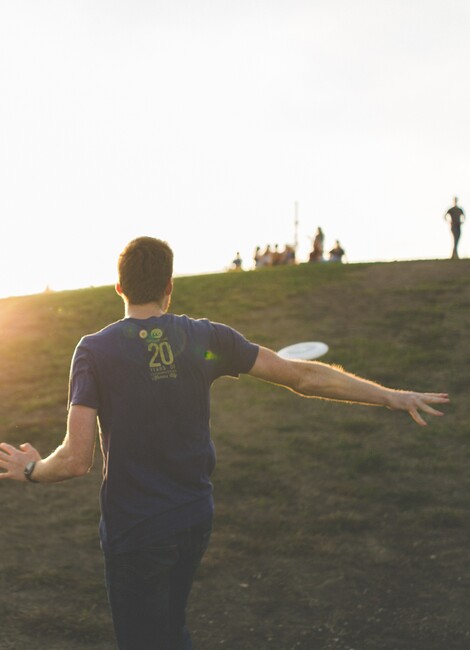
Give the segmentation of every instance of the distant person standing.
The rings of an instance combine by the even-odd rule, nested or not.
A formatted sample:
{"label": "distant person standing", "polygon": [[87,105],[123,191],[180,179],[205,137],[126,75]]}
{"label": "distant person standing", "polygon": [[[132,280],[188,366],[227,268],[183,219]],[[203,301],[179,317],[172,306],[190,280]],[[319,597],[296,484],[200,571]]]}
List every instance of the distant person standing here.
{"label": "distant person standing", "polygon": [[268,244],[264,252],[261,257],[260,262],[260,266],[262,267],[271,266],[272,264],[273,253],[272,253],[270,245]]}
{"label": "distant person standing", "polygon": [[324,234],[320,226],[319,228],[318,226],[316,234],[313,241],[313,248],[310,254],[309,262],[323,262],[324,244]]}
{"label": "distant person standing", "polygon": [[232,262],[232,270],[239,271],[243,270],[242,269],[242,259],[240,255],[240,252],[237,251],[235,259]]}
{"label": "distant person standing", "polygon": [[272,254],[272,266],[276,266],[282,264],[282,256],[280,251],[279,250],[279,245],[275,244],[274,250]]}
{"label": "distant person standing", "polygon": [[337,262],[341,263],[343,260],[344,255],[345,257],[345,251],[342,247],[338,239],[335,242],[335,246],[329,252],[329,261],[332,262]]}
{"label": "distant person standing", "polygon": [[260,246],[257,246],[255,250],[255,252],[253,258],[255,264],[255,268],[259,268],[259,267],[261,264],[261,250]]}
{"label": "distant person standing", "polygon": [[459,258],[457,250],[458,245],[461,234],[461,226],[464,222],[465,216],[463,209],[457,205],[458,201],[458,197],[454,197],[454,205],[448,210],[444,216],[445,220],[450,222],[451,230],[454,242],[452,254],[452,259],[457,259]]}

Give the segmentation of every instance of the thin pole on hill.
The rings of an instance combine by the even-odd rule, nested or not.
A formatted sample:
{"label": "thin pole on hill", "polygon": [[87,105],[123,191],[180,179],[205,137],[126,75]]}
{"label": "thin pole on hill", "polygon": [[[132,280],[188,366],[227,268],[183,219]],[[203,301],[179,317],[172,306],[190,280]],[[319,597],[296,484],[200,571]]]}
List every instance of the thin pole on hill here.
{"label": "thin pole on hill", "polygon": [[298,244],[298,227],[299,223],[298,216],[298,203],[296,200],[294,203],[294,248],[295,252],[297,252]]}

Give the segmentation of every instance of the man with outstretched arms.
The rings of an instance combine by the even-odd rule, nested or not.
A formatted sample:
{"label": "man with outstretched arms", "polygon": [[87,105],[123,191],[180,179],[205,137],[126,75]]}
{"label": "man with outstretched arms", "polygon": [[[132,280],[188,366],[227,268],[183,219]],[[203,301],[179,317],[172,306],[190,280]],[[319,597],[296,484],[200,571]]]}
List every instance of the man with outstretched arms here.
{"label": "man with outstretched arms", "polygon": [[105,470],[100,494],[101,510],[100,537],[105,559],[107,589],[119,650],[188,650],[193,647],[185,621],[185,611],[193,577],[210,539],[213,510],[211,475],[216,461],[209,428],[210,411],[209,394],[212,383],[221,376],[245,374],[289,388],[302,396],[381,406],[407,411],[419,425],[426,425],[421,413],[442,416],[435,406],[449,402],[447,394],[421,393],[388,389],[323,363],[285,360],[269,349],[254,344],[228,326],[203,319],[197,320],[168,313],[173,286],[172,276],[173,254],[166,242],[145,236],[131,241],[120,255],[118,266],[119,280],[115,288],[124,301],[125,318],[81,339],[75,351],[71,366],[67,431],[63,443],[44,459],[28,442],[16,448],[6,443],[0,443],[0,478],[49,484],[86,474],[92,465],[98,421]]}

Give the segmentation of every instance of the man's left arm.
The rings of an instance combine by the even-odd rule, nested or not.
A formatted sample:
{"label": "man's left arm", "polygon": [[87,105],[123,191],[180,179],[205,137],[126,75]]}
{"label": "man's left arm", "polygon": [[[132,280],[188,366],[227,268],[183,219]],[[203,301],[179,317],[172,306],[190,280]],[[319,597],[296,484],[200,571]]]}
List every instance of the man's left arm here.
{"label": "man's left arm", "polygon": [[71,405],[69,412],[67,426],[67,432],[61,445],[47,457],[42,460],[38,451],[28,443],[24,443],[17,448],[6,443],[0,443],[0,473],[0,479],[8,478],[21,481],[27,481],[24,471],[27,464],[34,460],[35,464],[31,477],[32,481],[48,483],[58,482],[86,474],[92,468],[97,430],[97,410],[89,407],[78,405]]}
{"label": "man's left arm", "polygon": [[313,397],[337,401],[357,403],[373,406],[384,406],[394,410],[402,410],[408,412],[418,425],[427,425],[419,411],[435,416],[444,415],[433,406],[449,403],[448,395],[443,393],[425,393],[398,390],[384,387],[372,381],[348,373],[337,367],[315,361],[304,361],[286,360],[267,348],[260,347],[258,356],[249,374],[256,378],[280,385],[293,391],[304,397]]}

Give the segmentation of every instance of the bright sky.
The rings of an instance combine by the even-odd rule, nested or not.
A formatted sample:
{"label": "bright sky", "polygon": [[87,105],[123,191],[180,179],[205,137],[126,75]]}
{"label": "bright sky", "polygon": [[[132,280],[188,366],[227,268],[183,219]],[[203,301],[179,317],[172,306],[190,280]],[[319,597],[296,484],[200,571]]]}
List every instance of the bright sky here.
{"label": "bright sky", "polygon": [[[449,257],[451,246],[450,230],[442,218],[455,194],[470,216],[470,121],[469,117],[470,3],[466,0],[74,0],[0,0],[0,296],[37,292],[49,285],[55,290],[114,283],[116,257],[128,240],[143,234],[166,238],[175,250],[175,273],[181,275],[224,270],[240,250],[246,268],[251,267],[254,247],[294,241],[294,204],[298,201],[298,259],[306,261],[315,229],[324,228],[327,249],[339,238],[351,261]],[[463,228],[460,256],[470,257],[470,221]]]}

